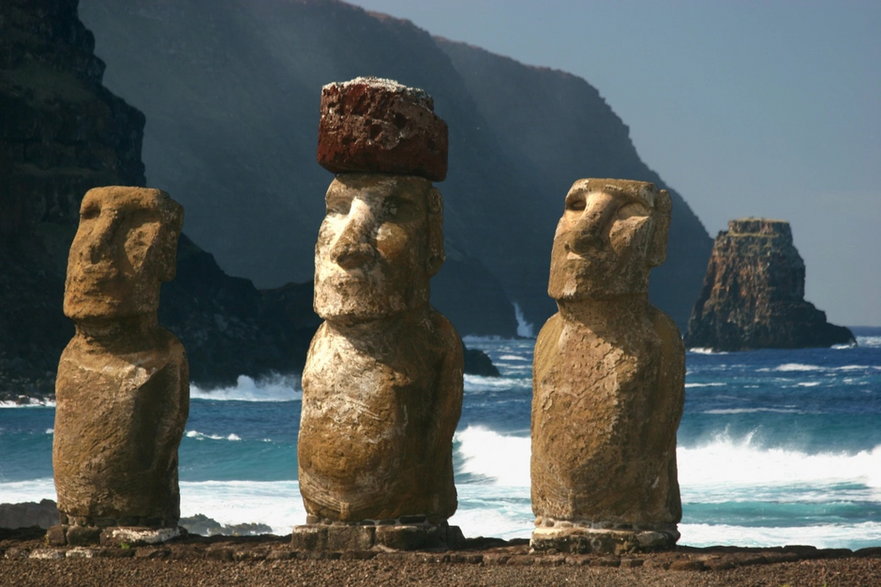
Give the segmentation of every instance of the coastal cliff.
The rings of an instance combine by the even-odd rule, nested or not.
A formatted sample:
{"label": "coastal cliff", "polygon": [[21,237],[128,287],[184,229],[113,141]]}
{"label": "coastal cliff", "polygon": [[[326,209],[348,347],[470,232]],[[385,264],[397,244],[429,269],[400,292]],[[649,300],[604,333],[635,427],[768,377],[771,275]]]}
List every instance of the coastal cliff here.
{"label": "coastal cliff", "polygon": [[[140,154],[146,117],[103,85],[104,63],[94,55],[94,37],[77,18],[77,0],[11,0],[0,7],[0,184],[0,301],[5,309],[0,314],[0,400],[51,395],[60,353],[73,334],[73,324],[61,313],[68,251],[79,221],[79,204],[85,192],[94,187],[109,185],[143,186],[148,184]],[[289,283],[267,290],[258,290],[250,279],[231,277],[220,268],[214,258],[183,233],[178,243],[176,279],[162,285],[160,323],[177,335],[187,350],[192,381],[203,388],[234,384],[240,374],[256,378],[273,372],[290,373],[302,370],[308,345],[320,320],[312,311],[312,283]],[[487,356],[474,349],[465,356],[467,371],[497,375]],[[499,285],[493,284],[474,294],[489,299],[499,296]],[[450,262],[473,268],[476,262],[454,251]],[[190,210],[185,211],[185,229],[190,225]]]}
{"label": "coastal cliff", "polygon": [[[143,153],[150,185],[166,190],[187,208],[186,230],[196,243],[213,252],[222,270],[251,279],[261,289],[311,279],[316,230],[324,214],[324,193],[331,176],[315,162],[320,89],[325,84],[362,75],[383,77],[426,90],[434,99],[436,112],[449,123],[449,174],[438,186],[445,200],[444,228],[448,261],[432,281],[432,304],[451,320],[461,334],[515,335],[514,302],[521,307],[526,321],[539,326],[556,308],[546,294],[551,243],[563,196],[573,180],[584,177],[618,177],[666,184],[638,156],[627,127],[589,82],[560,71],[530,67],[473,47],[442,41],[410,23],[333,0],[181,0],[173,2],[146,0],[81,0],[80,17],[96,33],[98,55],[108,63],[106,84],[147,114]],[[655,272],[651,293],[653,303],[671,315],[683,330],[700,285],[712,241],[683,200],[675,192],[668,261]]]}
{"label": "coastal cliff", "polygon": [[74,331],[71,323],[60,313],[68,248],[76,229],[81,198],[88,189],[100,185],[144,185],[144,167],[141,161],[141,139],[145,116],[101,85],[104,64],[93,55],[94,39],[76,17],[76,1],[54,0],[12,0],[3,2],[0,11],[0,188],[0,299],[4,308],[0,315],[0,385],[24,393],[52,388],[59,353]]}
{"label": "coastal cliff", "polygon": [[854,343],[854,338],[849,329],[828,323],[825,314],[804,298],[805,265],[793,243],[790,225],[786,221],[757,218],[730,220],[727,231],[721,231],[715,240],[701,294],[693,309],[685,339],[687,347],[704,347],[719,351],[732,351],[762,348],[789,348],[818,347]]}
{"label": "coastal cliff", "polygon": [[[90,188],[107,185],[145,186],[146,180],[140,154],[145,116],[101,85],[104,65],[93,53],[94,37],[77,18],[77,0],[15,0],[3,3],[0,15],[0,164],[0,299],[5,310],[0,313],[0,397],[40,396],[52,393],[59,354],[73,334],[73,324],[61,313],[68,250],[78,224],[80,200]],[[292,372],[303,365],[307,345],[319,321],[311,310],[311,284],[287,285],[282,291],[259,292],[250,281],[227,276],[208,254],[183,235],[179,242],[177,279],[163,286],[160,322],[178,335],[188,349],[194,382],[204,386],[235,382],[237,375],[259,376],[270,371]],[[288,308],[293,297],[296,308]]]}

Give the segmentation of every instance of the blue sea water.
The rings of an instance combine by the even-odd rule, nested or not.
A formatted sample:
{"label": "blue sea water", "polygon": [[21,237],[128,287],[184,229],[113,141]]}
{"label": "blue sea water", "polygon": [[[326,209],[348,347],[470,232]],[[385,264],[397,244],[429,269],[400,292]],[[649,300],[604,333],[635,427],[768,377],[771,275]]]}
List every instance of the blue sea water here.
{"label": "blue sea water", "polygon": [[[761,546],[792,544],[854,548],[881,545],[881,328],[856,328],[859,346],[826,349],[770,350],[730,353],[687,352],[686,407],[679,431],[678,461],[683,503],[680,544],[699,546],[718,544]],[[242,376],[235,387],[213,390],[193,388],[190,414],[180,451],[182,516],[203,513],[223,523],[264,522],[281,535],[306,519],[296,480],[296,446],[301,394],[295,378],[276,378],[257,382]],[[533,340],[465,338],[469,346],[486,350],[500,370],[501,377],[466,376],[463,413],[454,441],[455,470],[460,506],[453,520],[469,536],[529,537],[532,524],[529,496],[529,423]],[[54,499],[51,464],[54,406],[4,407],[0,411],[0,503]]]}

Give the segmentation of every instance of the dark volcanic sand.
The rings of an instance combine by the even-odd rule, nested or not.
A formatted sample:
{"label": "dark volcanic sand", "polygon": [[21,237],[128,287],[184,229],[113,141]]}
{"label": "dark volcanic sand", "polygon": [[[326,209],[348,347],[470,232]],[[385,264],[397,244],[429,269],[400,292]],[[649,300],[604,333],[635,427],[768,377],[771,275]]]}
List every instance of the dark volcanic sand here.
{"label": "dark volcanic sand", "polygon": [[312,585],[494,585],[519,586],[572,584],[577,585],[877,585],[881,584],[881,547],[854,552],[846,550],[820,550],[804,547],[768,549],[724,548],[697,549],[681,547],[669,552],[621,556],[529,554],[527,544],[471,540],[466,549],[445,552],[313,553],[291,551],[287,537],[266,536],[247,538],[191,536],[162,546],[53,548],[45,546],[40,530],[0,531],[0,585],[110,586],[115,585]]}

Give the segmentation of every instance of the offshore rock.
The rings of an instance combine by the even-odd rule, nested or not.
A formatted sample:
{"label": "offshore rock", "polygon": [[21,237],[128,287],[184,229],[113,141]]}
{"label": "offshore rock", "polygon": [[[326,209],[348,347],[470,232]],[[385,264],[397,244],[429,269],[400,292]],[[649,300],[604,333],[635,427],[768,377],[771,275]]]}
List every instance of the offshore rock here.
{"label": "offshore rock", "polygon": [[532,415],[532,507],[537,520],[531,543],[536,550],[553,549],[574,552],[620,552],[671,547],[679,536],[676,525],[682,516],[676,464],[676,432],[683,408],[684,388],[684,349],[673,320],[647,302],[649,269],[664,262],[671,203],[667,192],[645,182],[602,179],[576,180],[565,199],[565,209],[554,238],[548,292],[560,309],[542,328],[535,346]]}
{"label": "offshore rock", "polygon": [[347,82],[329,84],[322,87],[318,150],[318,162],[331,172],[370,172],[421,176],[434,181],[443,181],[447,172],[447,125],[433,112],[433,99],[421,89],[407,87],[390,80],[360,77]]}
{"label": "offshore rock", "polygon": [[53,464],[61,523],[70,541],[84,532],[73,528],[139,527],[176,529],[179,516],[178,449],[188,411],[189,394],[188,367],[183,345],[170,333],[157,325],[160,283],[174,278],[176,249],[184,210],[164,192],[155,189],[115,186],[91,189],[82,200],[79,227],[70,249],[64,301],[64,314],[75,322],[77,332],[62,354],[57,375]]}
{"label": "offshore rock", "polygon": [[21,528],[38,527],[46,529],[58,523],[59,517],[56,504],[53,500],[43,499],[38,503],[34,502],[12,503],[0,503],[0,528]]}
{"label": "offshore rock", "polygon": [[760,348],[788,348],[817,347],[854,343],[854,338],[849,329],[828,323],[825,313],[804,299],[805,264],[793,244],[789,222],[760,218],[730,220],[727,231],[721,231],[717,237],[708,264],[702,292],[692,311],[685,340],[687,347],[702,347],[722,351],[733,351]]}

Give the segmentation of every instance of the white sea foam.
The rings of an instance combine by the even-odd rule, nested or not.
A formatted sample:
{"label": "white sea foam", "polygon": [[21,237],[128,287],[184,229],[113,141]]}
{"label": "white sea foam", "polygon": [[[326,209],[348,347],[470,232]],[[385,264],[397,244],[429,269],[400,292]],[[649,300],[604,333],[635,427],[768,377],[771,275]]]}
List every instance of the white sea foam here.
{"label": "white sea foam", "polygon": [[528,358],[520,355],[504,354],[498,357],[498,361],[524,361],[524,362],[529,360]]}
{"label": "white sea foam", "polygon": [[871,370],[881,370],[881,366],[871,365],[846,365],[835,368],[835,370],[840,371],[853,371],[862,370],[866,371]]}
{"label": "white sea foam", "polygon": [[54,434],[54,428],[48,428],[45,430],[45,434],[51,435]]}
{"label": "white sea foam", "polygon": [[233,433],[226,435],[219,435],[205,434],[195,430],[190,430],[185,433],[186,438],[192,438],[198,440],[207,440],[205,439],[214,440],[241,441],[241,438],[237,434]]}
{"label": "white sea foam", "polygon": [[820,548],[858,548],[878,544],[881,540],[881,522],[864,522],[853,524],[829,524],[801,527],[753,527],[718,524],[679,524],[678,529],[682,533],[678,544],[699,547],[704,547],[716,545],[727,545],[747,547],[776,546],[791,544],[811,545]]}
{"label": "white sea foam", "polygon": [[771,368],[761,368],[756,370],[760,372],[768,372],[772,371],[783,372],[793,372],[814,371],[823,370],[824,368],[817,365],[813,365],[797,363],[787,363]]}
{"label": "white sea foam", "polygon": [[27,403],[19,403],[15,401],[0,401],[0,408],[35,408],[50,407],[54,408],[56,405],[55,401],[50,400],[46,401],[34,398],[27,398]]}
{"label": "white sea foam", "polygon": [[747,498],[751,497],[746,488],[760,486],[797,486],[826,485],[845,482],[865,484],[881,501],[881,445],[854,454],[842,453],[823,453],[813,454],[779,448],[763,448],[753,443],[751,434],[742,439],[735,440],[722,436],[700,447],[679,447],[677,453],[680,485],[691,501],[700,502],[706,500],[735,499],[739,491]]}
{"label": "white sea foam", "polygon": [[275,402],[293,401],[302,399],[302,390],[300,386],[299,376],[285,376],[277,375],[257,380],[241,374],[237,379],[236,386],[212,389],[203,389],[191,384],[190,391],[191,398],[204,399],[219,401],[229,400],[244,401]]}
{"label": "white sea foam", "polygon": [[464,391],[469,392],[493,391],[520,388],[525,389],[531,387],[531,383],[530,379],[506,377],[494,377],[464,374]]}
{"label": "white sea foam", "polygon": [[526,320],[522,310],[518,303],[514,302],[513,305],[514,306],[515,318],[517,325],[517,336],[529,338],[534,337],[534,325]]}
{"label": "white sea foam", "polygon": [[530,505],[528,488],[518,487],[508,487],[479,483],[457,484],[458,508],[450,523],[459,526],[467,537],[487,536],[508,539],[529,537],[533,526],[533,516]]}
{"label": "white sea foam", "polygon": [[462,458],[461,472],[474,475],[496,484],[511,487],[529,487],[530,481],[529,466],[530,450],[530,438],[500,434],[481,426],[468,426],[465,430],[456,433],[455,439],[459,444],[458,451]]}
{"label": "white sea foam", "polygon": [[858,346],[874,348],[881,347],[881,336],[856,336],[857,340]]}
{"label": "white sea foam", "polygon": [[722,408],[718,409],[714,409],[706,410],[700,413],[715,415],[731,415],[755,413],[780,413],[801,414],[808,413],[803,410],[792,408]]}
{"label": "white sea foam", "polygon": [[684,387],[687,388],[715,387],[723,387],[727,384],[720,382],[713,382],[711,383],[685,383]]}
{"label": "white sea foam", "polygon": [[57,500],[53,478],[43,478],[32,480],[8,482],[0,482],[0,503],[9,503],[38,502],[43,499]]}
{"label": "white sea foam", "polygon": [[181,506],[181,517],[189,517],[201,513],[223,524],[263,523],[271,527],[274,533],[281,535],[289,534],[293,526],[305,523],[305,510],[300,495],[297,480],[260,482],[256,481],[211,481],[189,482],[183,480],[180,484]]}
{"label": "white sea foam", "polygon": [[815,387],[821,385],[821,382],[811,381],[813,382],[800,382],[795,385],[798,387]]}
{"label": "white sea foam", "polygon": [[715,351],[711,348],[705,347],[694,347],[686,350],[689,352],[697,354],[708,354],[725,355],[729,353],[726,351]]}

